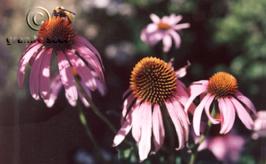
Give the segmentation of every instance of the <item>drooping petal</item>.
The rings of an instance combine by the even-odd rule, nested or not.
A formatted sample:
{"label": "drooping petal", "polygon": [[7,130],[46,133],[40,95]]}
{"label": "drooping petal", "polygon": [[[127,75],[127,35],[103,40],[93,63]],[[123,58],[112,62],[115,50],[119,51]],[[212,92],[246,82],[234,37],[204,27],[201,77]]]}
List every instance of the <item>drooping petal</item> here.
{"label": "drooping petal", "polygon": [[255,114],[256,113],[256,109],[254,105],[250,100],[250,99],[245,96],[240,92],[238,91],[236,94],[237,99],[239,100],[247,107]]}
{"label": "drooping petal", "polygon": [[239,101],[232,97],[231,99],[230,99],[234,106],[238,116],[241,121],[248,129],[252,129],[252,127],[254,123],[254,122],[251,117],[250,115],[242,105]]}
{"label": "drooping petal", "polygon": [[142,110],[142,115],[144,119],[142,121],[143,123],[141,127],[141,136],[140,140],[138,144],[138,150],[140,161],[142,161],[146,159],[149,153],[151,148],[151,144],[152,124],[152,112],[151,107],[148,103],[145,110]]}
{"label": "drooping petal", "polygon": [[228,128],[226,128],[224,133],[228,133],[232,128],[234,124],[235,118],[235,110],[233,105],[231,101],[230,102],[230,98],[225,98],[225,103],[227,104],[227,108],[230,112],[229,117],[230,115],[229,119],[229,123],[227,127]]}
{"label": "drooping petal", "polygon": [[132,112],[136,111],[132,108],[129,112],[127,116],[126,115],[126,119],[124,119],[124,123],[123,121],[122,126],[115,136],[113,142],[113,147],[117,146],[118,145],[124,140],[126,136],[129,132],[132,126]]}
{"label": "drooping petal", "polygon": [[172,40],[170,36],[171,35],[165,35],[163,38],[163,50],[164,52],[168,52],[170,49],[172,45]]}
{"label": "drooping petal", "polygon": [[58,66],[61,79],[63,86],[64,84],[65,91],[65,95],[67,99],[70,104],[70,105],[75,106],[77,102],[78,97],[78,93],[77,89],[75,85],[75,80],[73,76],[70,64],[66,58],[65,54],[63,52],[59,51],[57,55],[58,62]]}
{"label": "drooping petal", "polygon": [[84,95],[80,92],[78,92],[78,94],[80,98],[80,99],[84,105],[85,107],[89,107],[90,105],[90,104]]}
{"label": "drooping petal", "polygon": [[235,112],[234,107],[231,103],[231,101],[227,98],[220,98],[218,101],[220,105],[221,103],[220,108],[219,106],[221,112],[223,116],[223,120],[221,125],[220,134],[225,134],[229,132],[231,130],[235,120]]}
{"label": "drooping petal", "polygon": [[199,105],[197,106],[193,115],[193,126],[195,134],[198,136],[200,135],[200,124],[203,110],[205,106],[207,101],[211,95],[209,94],[207,94],[201,101]]}
{"label": "drooping petal", "polygon": [[189,108],[193,102],[194,99],[201,94],[207,91],[207,86],[205,85],[199,84],[201,85],[196,84],[192,84],[189,88],[190,92],[190,96],[188,100],[187,101],[186,105],[185,106],[185,110],[187,113]]}
{"label": "drooping petal", "polygon": [[153,123],[153,130],[154,142],[155,152],[156,152],[160,149],[164,142],[165,135],[165,131],[163,123],[161,111],[159,106],[157,105],[155,105],[153,111],[153,119],[152,117]]}
{"label": "drooping petal", "polygon": [[185,144],[185,136],[184,131],[179,120],[178,116],[177,116],[174,108],[172,104],[170,103],[172,102],[167,102],[166,105],[167,110],[172,121],[174,125],[178,138],[179,144],[178,148],[175,149],[180,150]]}
{"label": "drooping petal", "polygon": [[140,141],[141,135],[141,127],[143,115],[143,111],[145,110],[149,110],[151,109],[146,109],[146,106],[143,104],[137,105],[134,110],[135,110],[133,114],[132,115],[132,135],[136,142],[138,143]]}
{"label": "drooping petal", "polygon": [[17,76],[19,87],[22,87],[24,82],[24,78],[26,66],[30,60],[32,56],[36,53],[38,53],[41,51],[39,50],[42,45],[40,44],[38,44],[36,45],[27,51],[25,51],[26,53],[20,58],[18,66]]}
{"label": "drooping petal", "polygon": [[219,124],[220,123],[219,120],[215,119],[215,117],[214,119],[212,115],[211,117],[210,108],[211,104],[213,101],[215,97],[214,95],[211,95],[207,101],[205,107],[205,112],[207,116],[213,125],[214,124]]}
{"label": "drooping petal", "polygon": [[95,55],[101,64],[102,66],[103,68],[103,66],[100,54],[96,48],[88,41],[83,37],[81,36],[76,36],[75,39],[75,43],[77,43],[79,45],[83,47],[82,45],[84,45],[91,51],[93,55]]}
{"label": "drooping petal", "polygon": [[71,51],[66,51],[66,55],[67,55],[71,64],[77,71],[78,75],[80,78],[80,82],[86,86],[84,87],[88,87],[91,91],[95,91],[98,87],[97,82],[97,74],[94,73],[93,70],[90,70],[83,61],[82,59],[81,59],[77,56]]}
{"label": "drooping petal", "polygon": [[157,15],[153,13],[151,14],[150,15],[150,19],[155,23],[159,23],[160,21],[159,15],[158,17]]}
{"label": "drooping petal", "polygon": [[189,120],[188,116],[185,112],[183,108],[179,102],[175,100],[174,100],[172,104],[173,106],[174,111],[172,112],[175,112],[175,116],[177,116],[178,117],[182,127],[184,128],[185,136],[185,141],[188,141],[189,137]]}
{"label": "drooping petal", "polygon": [[35,59],[34,63],[33,63],[30,75],[29,83],[30,87],[30,91],[32,96],[35,100],[39,100],[40,96],[39,93],[40,85],[39,87],[40,83],[40,76],[39,76],[41,72],[40,73],[41,69],[41,65],[42,61],[46,54],[46,50],[44,49],[42,49]]}
{"label": "drooping petal", "polygon": [[60,75],[57,75],[51,82],[50,88],[49,91],[48,98],[46,99],[44,99],[44,101],[47,107],[49,107],[49,108],[53,106],[55,102],[55,101],[57,98],[60,90],[63,85],[60,78]]}
{"label": "drooping petal", "polygon": [[47,99],[48,97],[48,95],[50,87],[50,63],[52,55],[52,49],[48,49],[45,54],[42,55],[44,56],[41,64],[40,77],[40,94],[43,99]]}
{"label": "drooping petal", "polygon": [[84,61],[87,66],[88,67],[93,71],[97,73],[96,75],[99,76],[102,81],[104,81],[103,68],[103,66],[96,56],[90,49],[84,46],[77,45],[75,46],[74,47],[76,51],[76,54]]}
{"label": "drooping petal", "polygon": [[132,94],[126,99],[125,100],[123,104],[122,115],[121,120],[122,122],[123,118],[124,120],[128,112],[130,106],[134,105],[132,104],[134,99],[134,97]]}

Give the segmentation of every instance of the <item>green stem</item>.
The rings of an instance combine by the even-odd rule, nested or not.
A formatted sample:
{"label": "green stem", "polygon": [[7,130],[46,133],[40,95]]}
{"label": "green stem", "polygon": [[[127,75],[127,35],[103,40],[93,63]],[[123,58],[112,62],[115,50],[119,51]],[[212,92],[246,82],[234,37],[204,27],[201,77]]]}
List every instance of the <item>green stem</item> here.
{"label": "green stem", "polygon": [[[82,92],[86,99],[89,103],[91,108],[94,113],[95,114],[105,123],[114,134],[116,134],[117,131],[116,130],[111,122],[104,116],[93,102],[91,98],[87,95],[82,86],[81,87],[79,83],[77,83],[81,92]],[[131,146],[133,145],[132,143],[126,140],[125,139],[125,143],[126,143]]]}
{"label": "green stem", "polygon": [[190,164],[194,164],[195,163],[197,154],[195,153],[194,155],[194,152],[191,156],[189,163]]}
{"label": "green stem", "polygon": [[[210,120],[208,120],[207,127],[204,134],[201,135],[198,143],[197,143],[191,148],[192,152],[190,159],[189,164],[195,164],[198,152],[197,150],[200,145],[205,141],[206,137],[208,134],[210,130],[210,128],[212,124]],[[215,114],[215,105],[212,110],[211,115],[214,116]]]}
{"label": "green stem", "polygon": [[110,121],[101,113],[97,107],[89,97],[87,95],[87,99],[90,105],[92,110],[94,113],[95,114],[108,126],[113,133],[116,133],[116,130]]}
{"label": "green stem", "polygon": [[95,149],[99,150],[99,147],[95,139],[94,138],[94,137],[88,125],[85,114],[81,107],[78,107],[79,111],[79,117],[80,121],[84,128],[87,135],[91,141]]}
{"label": "green stem", "polygon": [[110,121],[104,116],[93,102],[91,98],[89,98],[91,97],[87,95],[84,89],[80,84],[78,78],[77,79],[77,83],[79,87],[79,90],[82,92],[86,99],[89,103],[92,110],[104,123],[108,126],[113,133],[116,133],[116,130]]}

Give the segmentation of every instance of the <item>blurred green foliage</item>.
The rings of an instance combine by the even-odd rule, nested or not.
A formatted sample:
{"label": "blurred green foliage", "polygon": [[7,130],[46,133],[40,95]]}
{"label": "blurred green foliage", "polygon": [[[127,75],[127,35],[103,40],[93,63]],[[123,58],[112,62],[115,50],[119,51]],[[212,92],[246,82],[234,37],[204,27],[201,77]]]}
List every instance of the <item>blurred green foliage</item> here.
{"label": "blurred green foliage", "polygon": [[241,0],[236,0],[232,1],[228,1],[228,11],[225,17],[222,17],[216,20],[214,24],[217,31],[214,36],[214,41],[220,44],[227,44],[230,49],[233,53],[237,55],[236,57],[232,59],[231,66],[232,71],[237,75],[250,80],[254,80],[261,79],[266,77],[266,44],[265,40],[266,36],[266,21],[265,17],[266,13],[266,1],[262,0],[251,1]]}

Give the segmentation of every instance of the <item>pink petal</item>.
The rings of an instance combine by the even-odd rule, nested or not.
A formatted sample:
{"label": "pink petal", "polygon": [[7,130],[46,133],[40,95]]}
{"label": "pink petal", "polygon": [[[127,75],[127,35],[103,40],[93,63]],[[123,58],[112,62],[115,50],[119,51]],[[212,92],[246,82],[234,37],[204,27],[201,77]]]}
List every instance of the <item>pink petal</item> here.
{"label": "pink petal", "polygon": [[218,101],[218,106],[220,113],[221,117],[222,117],[220,134],[224,134],[222,133],[224,130],[222,132],[222,129],[226,128],[224,127],[225,123],[224,123],[226,118],[228,118],[227,115],[228,115],[227,110],[224,111],[224,109],[228,109],[227,108],[223,98],[220,98],[216,101]]}
{"label": "pink petal", "polygon": [[30,75],[29,86],[30,84],[30,91],[32,96],[35,100],[39,100],[40,96],[39,98],[39,93],[40,85],[39,87],[40,82],[40,78],[39,76],[41,72],[40,73],[41,69],[41,65],[42,61],[46,54],[46,50],[44,49],[42,49],[40,53],[39,53],[35,59],[34,63],[33,63]]}
{"label": "pink petal", "polygon": [[87,46],[88,49],[95,55],[96,55],[97,58],[101,64],[103,66],[100,54],[96,48],[88,41],[83,37],[81,36],[76,36],[75,41],[76,43],[80,45],[84,45]]}
{"label": "pink petal", "polygon": [[211,104],[213,101],[215,97],[214,95],[211,95],[207,101],[205,107],[205,112],[207,116],[212,123],[213,124],[219,124],[220,123],[219,120],[216,119],[211,116],[210,109]]}
{"label": "pink petal", "polygon": [[223,115],[223,121],[221,125],[220,135],[221,134],[225,134],[229,132],[232,128],[235,120],[235,112],[234,107],[231,103],[231,101],[227,98],[222,98],[217,101],[220,103],[221,103],[221,107],[220,110]]}
{"label": "pink petal", "polygon": [[47,107],[49,107],[49,108],[53,106],[60,90],[62,86],[62,81],[61,83],[60,75],[57,75],[51,82],[50,90],[49,91],[48,98],[46,99],[44,99],[44,101]]}
{"label": "pink petal", "polygon": [[[181,81],[177,80],[177,91],[175,96],[177,100],[178,101],[185,107],[186,104],[189,98],[188,91],[187,93],[187,88],[185,86]],[[189,108],[188,111],[193,111],[195,110],[195,106],[194,103],[192,103]]]}
{"label": "pink petal", "polygon": [[153,46],[163,39],[163,38],[165,35],[166,34],[160,31],[156,31],[151,33],[147,32],[147,29],[143,29],[145,30],[142,30],[141,35],[141,40],[147,44]]}
{"label": "pink petal", "polygon": [[191,84],[194,85],[203,85],[207,87],[209,82],[207,81],[209,80],[198,80],[200,81],[196,81]]}
{"label": "pink petal", "polygon": [[127,113],[130,105],[132,105],[133,99],[134,101],[134,97],[132,94],[128,96],[128,98],[124,101],[123,106],[122,115],[121,120],[122,122],[124,118],[125,119]]}
{"label": "pink petal", "polygon": [[176,71],[176,74],[178,78],[180,78],[184,77],[187,73],[187,68],[192,64],[188,61],[186,65],[183,67],[182,67]]}
{"label": "pink petal", "polygon": [[164,52],[168,52],[170,49],[172,45],[172,40],[170,36],[171,35],[165,35],[163,38],[163,50]]}
{"label": "pink petal", "polygon": [[70,51],[67,51],[66,54],[68,56],[69,60],[74,68],[76,68],[79,76],[81,77],[81,83],[86,84],[84,85],[90,89],[90,90],[95,91],[97,88],[97,75],[94,75],[94,72],[88,68],[84,62],[77,56]]}
{"label": "pink petal", "polygon": [[48,49],[43,56],[44,56],[41,64],[40,77],[40,93],[42,98],[44,99],[48,98],[47,96],[49,91],[50,85],[50,63],[52,55],[52,49]]}
{"label": "pink petal", "polygon": [[144,119],[142,119],[141,134],[141,138],[138,144],[138,150],[140,161],[142,161],[146,159],[150,151],[151,147],[151,140],[152,122],[152,112],[151,107],[148,103],[146,106],[146,109],[142,110],[142,118],[146,118]]}
{"label": "pink petal", "polygon": [[235,98],[231,98],[231,100],[234,106],[238,116],[243,124],[249,129],[252,129],[252,127],[254,123],[251,117],[244,107],[243,107],[241,103],[236,100]]}
{"label": "pink petal", "polygon": [[24,55],[31,49],[36,46],[40,44],[37,40],[36,42],[31,43],[26,46],[23,53],[22,58],[23,56]]}
{"label": "pink petal", "polygon": [[174,108],[172,104],[169,102],[170,103],[166,103],[167,110],[172,121],[175,127],[176,132],[178,137],[179,144],[178,148],[175,149],[179,150],[184,147],[185,143],[185,137],[186,137],[184,133],[184,131],[179,120],[177,113],[176,113]]}
{"label": "pink petal", "polygon": [[198,96],[204,92],[208,91],[207,90],[207,86],[205,85],[192,84],[189,88],[190,92],[190,96],[189,99],[188,99],[184,109],[185,109],[185,110],[187,113],[189,108],[193,102],[194,99]]}
{"label": "pink petal", "polygon": [[80,99],[84,105],[85,107],[89,107],[90,105],[88,101],[84,95],[80,92],[78,94],[80,98]]}
{"label": "pink petal", "polygon": [[176,30],[180,30],[185,29],[190,27],[190,24],[188,23],[184,23],[182,24],[178,24],[174,26],[175,31]]}
{"label": "pink petal", "polygon": [[238,99],[247,107],[255,114],[256,113],[256,109],[254,105],[250,100],[250,99],[245,96],[240,92],[237,92],[236,95],[237,99]]}
{"label": "pink petal", "polygon": [[198,136],[200,135],[200,124],[203,110],[206,105],[207,101],[211,95],[209,94],[207,94],[201,101],[199,105],[197,106],[193,115],[193,126],[195,134]]}
{"label": "pink petal", "polygon": [[182,17],[181,15],[176,15],[178,16],[174,15],[171,15],[169,19],[169,24],[174,25],[181,21]]}
{"label": "pink petal", "polygon": [[174,41],[176,49],[177,48],[179,48],[181,43],[181,39],[179,34],[177,32],[173,30],[169,30],[169,33],[172,37]]}
{"label": "pink petal", "polygon": [[183,108],[179,102],[174,100],[172,104],[174,109],[175,115],[178,117],[181,124],[184,129],[185,133],[185,140],[188,141],[189,135],[189,120],[188,116],[185,112]]}
{"label": "pink petal", "polygon": [[153,116],[152,121],[153,119],[153,127],[154,143],[156,153],[159,149],[160,149],[164,142],[165,135],[165,131],[163,123],[161,111],[159,106],[157,105],[155,105],[153,111]]}
{"label": "pink petal", "polygon": [[27,51],[26,52],[20,59],[19,62],[18,67],[17,76],[19,87],[22,87],[24,82],[24,78],[26,66],[30,60],[32,56],[36,53],[39,53],[38,50],[42,45],[41,44],[37,44],[37,45],[33,47]]}
{"label": "pink petal", "polygon": [[126,136],[129,132],[132,126],[132,112],[136,111],[132,108],[129,112],[127,116],[126,117],[126,118],[122,124],[122,126],[115,136],[113,142],[113,147],[117,146],[124,140]]}
{"label": "pink petal", "polygon": [[159,29],[158,28],[157,24],[151,23],[153,24],[149,24],[146,28],[146,32],[150,34],[155,32]]}
{"label": "pink petal", "polygon": [[143,104],[139,104],[141,105],[137,105],[137,107],[135,109],[134,113],[132,115],[132,135],[136,142],[139,143],[141,136],[141,130],[143,115],[144,110],[150,110],[145,108],[147,107]]}
{"label": "pink petal", "polygon": [[103,68],[103,67],[99,60],[98,59],[92,51],[86,47],[77,45],[78,46],[74,47],[77,51],[77,52],[80,56],[86,63],[86,66],[87,64],[89,68],[90,67],[93,71],[97,73],[97,77],[98,75],[102,81],[104,81]]}
{"label": "pink petal", "polygon": [[75,106],[77,102],[78,97],[78,93],[77,89],[75,85],[75,80],[72,74],[71,68],[70,64],[66,58],[65,54],[60,51],[59,51],[57,55],[58,62],[58,66],[61,79],[63,86],[64,84],[65,91],[65,95],[67,99],[70,104],[70,105]]}
{"label": "pink petal", "polygon": [[151,14],[150,17],[151,20],[155,23],[159,23],[160,22],[160,18],[155,14]]}

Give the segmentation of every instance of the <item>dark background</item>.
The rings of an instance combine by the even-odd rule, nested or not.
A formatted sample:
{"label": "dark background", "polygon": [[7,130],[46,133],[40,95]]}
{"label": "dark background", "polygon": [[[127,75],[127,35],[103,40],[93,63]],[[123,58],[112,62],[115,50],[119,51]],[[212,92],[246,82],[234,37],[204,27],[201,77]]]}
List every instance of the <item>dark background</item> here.
{"label": "dark background", "polygon": [[[69,106],[62,91],[54,107],[50,109],[46,108],[43,102],[36,102],[30,97],[27,80],[23,89],[19,89],[16,82],[17,63],[25,44],[12,43],[12,45],[7,45],[6,38],[15,37],[28,37],[33,38],[36,33],[28,27],[25,20],[27,11],[36,6],[46,7],[50,12],[57,6],[62,6],[78,14],[73,23],[78,34],[82,35],[92,42],[101,53],[105,67],[105,73],[108,90],[107,95],[103,97],[96,93],[93,96],[94,102],[116,127],[120,127],[119,122],[122,103],[122,94],[128,88],[130,72],[135,63],[144,56],[161,56],[160,45],[153,48],[147,46],[141,41],[139,36],[142,28],[151,21],[149,17],[151,12],[161,16],[173,13],[184,15],[182,22],[190,22],[191,28],[181,31],[182,43],[179,49],[171,49],[167,59],[175,58],[174,64],[177,69],[186,64],[187,59],[192,63],[187,75],[183,80],[187,86],[195,80],[208,79],[213,73],[221,70],[230,72],[238,78],[240,90],[253,101],[258,110],[265,109],[266,77],[265,67],[266,59],[266,0],[260,0],[249,1],[245,0],[221,0],[217,1],[209,0],[119,0],[98,0],[64,1],[40,0],[36,1],[10,0],[0,0],[0,89],[0,163],[7,164],[62,164],[75,163],[81,153],[81,159],[91,160],[96,156],[93,147],[78,119],[78,110]],[[107,161],[116,160],[117,151],[111,147],[112,141],[114,135],[89,109],[85,109],[88,121],[98,143],[101,147]],[[256,149],[247,147],[240,159],[240,163],[253,163],[260,158],[260,147],[266,146],[256,142],[254,143],[259,145]],[[247,137],[251,134],[243,129],[240,124],[235,130],[243,136]]]}

